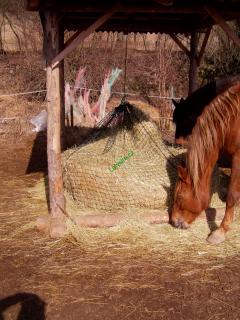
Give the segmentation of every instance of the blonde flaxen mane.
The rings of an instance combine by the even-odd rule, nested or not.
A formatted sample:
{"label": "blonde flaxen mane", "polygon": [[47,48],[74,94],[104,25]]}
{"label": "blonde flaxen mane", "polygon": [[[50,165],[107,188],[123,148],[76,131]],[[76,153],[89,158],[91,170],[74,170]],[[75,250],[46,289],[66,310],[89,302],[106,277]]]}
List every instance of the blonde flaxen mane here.
{"label": "blonde flaxen mane", "polygon": [[224,145],[225,137],[230,127],[231,121],[232,120],[239,116],[240,108],[240,81],[237,84],[231,87],[223,93],[219,95],[208,105],[207,105],[202,113],[198,118],[195,126],[188,140],[187,167],[189,173],[192,181],[195,192],[197,189],[199,178],[203,172],[207,159],[209,159],[214,152],[218,152]]}

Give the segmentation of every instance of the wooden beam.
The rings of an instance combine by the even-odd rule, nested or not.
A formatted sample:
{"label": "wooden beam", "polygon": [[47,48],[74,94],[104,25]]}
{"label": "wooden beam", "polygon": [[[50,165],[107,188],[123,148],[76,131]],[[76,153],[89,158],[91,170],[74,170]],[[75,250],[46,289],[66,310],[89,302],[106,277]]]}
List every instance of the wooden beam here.
{"label": "wooden beam", "polygon": [[[130,3],[128,4],[121,4],[120,12],[135,13],[158,13],[191,14],[204,14],[204,10],[202,5],[196,4],[192,6],[186,5],[175,6],[150,3],[149,5],[143,5],[139,4],[135,5]],[[79,1],[74,3],[58,3],[55,9],[60,12],[64,12],[66,13],[70,12],[75,13],[104,13],[109,9],[109,5],[104,1],[99,1],[94,4],[89,5]]]}
{"label": "wooden beam", "polygon": [[98,19],[90,26],[85,30],[80,33],[69,45],[58,54],[56,56],[52,61],[52,67],[54,68],[59,62],[63,60],[65,56],[75,49],[82,41],[97,29],[111,17],[118,10],[119,6],[120,5],[115,5],[115,6],[102,16]]}
{"label": "wooden beam", "polygon": [[198,43],[197,34],[194,30],[191,34],[190,45],[190,54],[189,58],[190,58],[189,77],[189,90],[188,95],[192,94],[197,88],[197,51]]}
{"label": "wooden beam", "polygon": [[[66,134],[65,136],[65,83],[64,79],[65,75],[64,68],[64,61],[63,59],[59,65],[59,72],[60,92],[60,100],[61,108],[60,119],[61,137],[61,150],[64,150],[65,148],[66,143],[65,138]],[[64,46],[64,28],[65,27],[61,26],[59,32],[59,51],[63,50]]]}
{"label": "wooden beam", "polygon": [[[90,228],[101,228],[112,227],[117,225],[128,219],[127,215],[117,213],[101,214],[89,214],[87,215],[82,212],[74,217],[69,216],[66,211],[66,216],[77,226],[81,228],[85,227]],[[164,224],[169,223],[169,215],[166,211],[160,210],[156,213],[154,210],[140,215],[136,218],[139,220],[149,224]],[[209,208],[197,218],[202,221],[207,221],[208,223],[221,222],[225,214],[225,208]],[[47,233],[49,229],[50,222],[48,216],[42,214],[37,220],[37,229],[41,232]]]}
{"label": "wooden beam", "polygon": [[72,42],[74,40],[75,40],[82,31],[83,30],[79,30],[75,32],[64,44],[64,48],[68,47]]}
{"label": "wooden beam", "polygon": [[[195,2],[190,5],[183,4],[179,1],[180,4],[168,5],[164,5],[158,2],[158,0],[154,0],[155,4],[151,2],[151,3],[145,5],[139,4],[135,5],[130,3],[126,4],[122,4],[119,12],[136,13],[157,13],[182,14],[191,15],[193,14],[198,15],[202,15],[206,12],[203,6],[203,4]],[[78,13],[102,13],[106,12],[109,8],[109,4],[104,1],[99,1],[94,4],[90,5],[79,1],[74,3],[59,3],[54,7],[57,11],[62,12],[69,13],[69,12],[77,14]],[[225,16],[231,17],[235,17],[240,16],[240,7],[239,3],[218,3],[218,11]],[[48,2],[46,1],[45,5],[49,6]]]}
{"label": "wooden beam", "polygon": [[171,33],[169,33],[170,36],[173,40],[178,46],[181,50],[182,50],[189,56],[190,56],[190,52],[183,44],[175,34]]}
{"label": "wooden beam", "polygon": [[208,4],[203,7],[212,18],[224,31],[233,42],[239,46],[240,46],[240,39],[236,34],[226,22],[216,9],[212,6],[212,5]]}
{"label": "wooden beam", "polygon": [[60,40],[60,30],[57,13],[53,11],[44,11],[45,20],[44,33],[45,51],[47,66],[47,105],[48,115],[47,138],[48,173],[48,181],[50,212],[53,223],[50,230],[50,234],[54,237],[60,233],[67,232],[63,222],[65,219],[61,209],[65,209],[65,200],[63,190],[63,182],[61,160],[61,143],[60,139],[61,133],[61,99],[60,64],[56,67],[52,69],[51,62],[53,57],[57,55],[60,50],[61,43]]}
{"label": "wooden beam", "polygon": [[199,66],[201,62],[205,49],[207,45],[208,40],[212,29],[212,25],[211,27],[209,27],[204,37],[201,48],[198,55],[197,60],[197,65]]}
{"label": "wooden beam", "polygon": [[159,4],[163,5],[164,6],[173,6],[173,2],[175,1],[172,0],[153,0]]}
{"label": "wooden beam", "polygon": [[40,4],[40,0],[27,0],[26,4],[27,10],[36,10],[38,9]]}
{"label": "wooden beam", "polygon": [[[166,22],[162,21],[150,21],[145,23],[137,21],[129,25],[129,21],[119,21],[115,22],[111,20],[106,22],[103,26],[99,27],[97,31],[120,32],[124,32],[125,34],[133,32],[148,33],[146,32],[165,33],[172,34],[177,31],[179,33],[189,35],[193,28],[192,24],[188,23],[189,24],[178,22],[173,22],[170,24]],[[64,24],[68,31],[75,31],[80,29],[82,30],[86,29],[89,25],[89,23],[83,23],[78,21],[68,20],[64,20]],[[209,25],[198,27],[194,26],[198,33],[205,33]]]}

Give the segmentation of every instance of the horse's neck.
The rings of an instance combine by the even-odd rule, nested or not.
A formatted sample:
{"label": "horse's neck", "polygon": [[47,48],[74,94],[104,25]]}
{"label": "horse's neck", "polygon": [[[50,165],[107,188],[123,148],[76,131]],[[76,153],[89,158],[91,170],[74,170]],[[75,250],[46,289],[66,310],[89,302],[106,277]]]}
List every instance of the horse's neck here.
{"label": "horse's neck", "polygon": [[[208,105],[216,96],[217,95],[216,90],[216,82],[214,81],[202,87],[197,90],[185,100],[189,103],[185,104],[188,112],[193,112],[193,111],[199,115],[202,113],[206,105]],[[190,106],[194,106],[194,109],[189,108]]]}

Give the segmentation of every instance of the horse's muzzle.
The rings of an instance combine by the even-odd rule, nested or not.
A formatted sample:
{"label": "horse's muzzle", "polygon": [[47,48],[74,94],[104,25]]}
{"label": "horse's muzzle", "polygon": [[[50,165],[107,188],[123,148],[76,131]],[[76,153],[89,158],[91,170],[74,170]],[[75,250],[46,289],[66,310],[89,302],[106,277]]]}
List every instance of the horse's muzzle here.
{"label": "horse's muzzle", "polygon": [[189,228],[189,224],[181,219],[182,218],[178,218],[176,219],[171,221],[171,224],[176,228],[183,229],[187,229]]}

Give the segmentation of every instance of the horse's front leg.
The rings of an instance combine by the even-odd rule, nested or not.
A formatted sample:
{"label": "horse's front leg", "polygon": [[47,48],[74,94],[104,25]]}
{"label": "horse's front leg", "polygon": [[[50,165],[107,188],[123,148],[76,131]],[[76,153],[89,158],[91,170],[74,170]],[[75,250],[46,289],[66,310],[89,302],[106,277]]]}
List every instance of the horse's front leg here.
{"label": "horse's front leg", "polygon": [[230,229],[230,224],[232,223],[234,214],[234,207],[239,200],[240,198],[240,152],[238,152],[238,153],[234,155],[232,162],[232,169],[230,182],[228,190],[227,198],[226,203],[226,209],[224,217],[221,223],[219,228],[212,232],[208,238],[207,237],[207,241],[213,244],[217,244],[222,242],[225,240],[225,236],[226,232]]}

